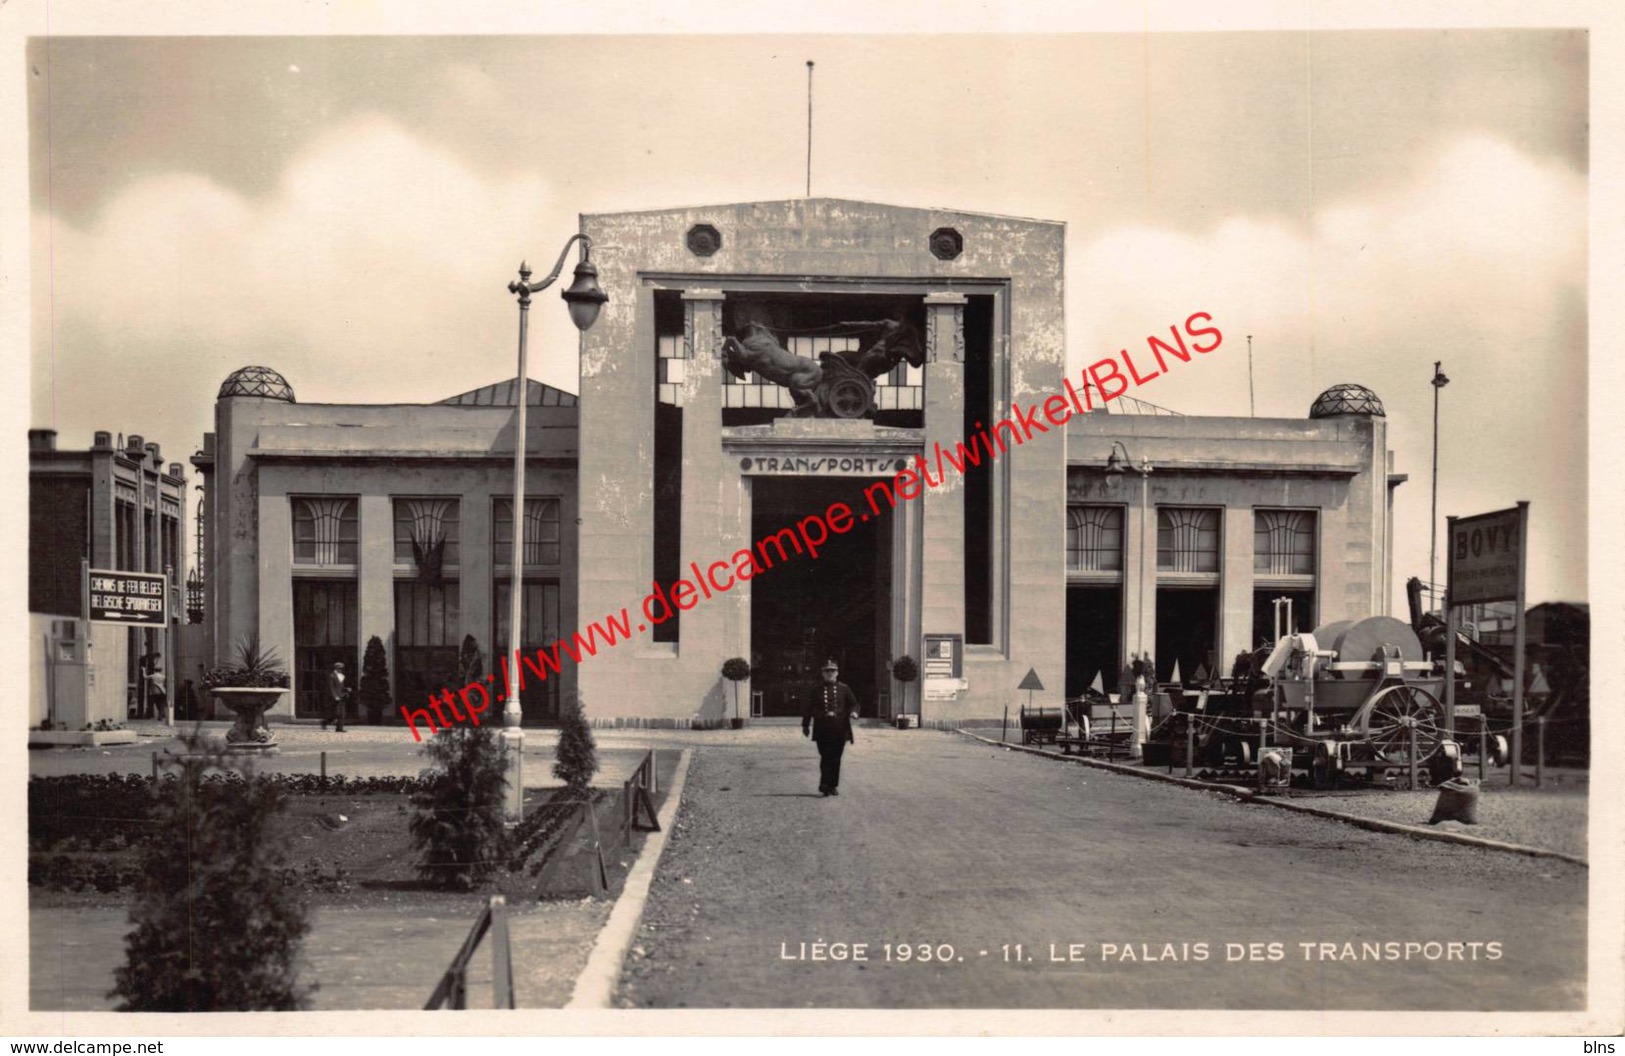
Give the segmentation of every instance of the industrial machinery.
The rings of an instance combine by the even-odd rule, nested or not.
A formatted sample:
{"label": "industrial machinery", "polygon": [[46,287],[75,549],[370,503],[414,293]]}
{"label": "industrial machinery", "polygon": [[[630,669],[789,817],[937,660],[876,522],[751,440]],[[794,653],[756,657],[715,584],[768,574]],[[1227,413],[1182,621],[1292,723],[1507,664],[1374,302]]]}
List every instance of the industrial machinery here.
{"label": "industrial machinery", "polygon": [[1361,770],[1369,778],[1396,769],[1424,772],[1435,783],[1461,774],[1461,748],[1447,733],[1441,694],[1443,680],[1424,653],[1414,630],[1401,620],[1380,616],[1354,621],[1336,621],[1310,633],[1282,635],[1262,668],[1271,677],[1270,726],[1276,746],[1291,747],[1294,769],[1308,769],[1315,787],[1328,788],[1343,774]]}

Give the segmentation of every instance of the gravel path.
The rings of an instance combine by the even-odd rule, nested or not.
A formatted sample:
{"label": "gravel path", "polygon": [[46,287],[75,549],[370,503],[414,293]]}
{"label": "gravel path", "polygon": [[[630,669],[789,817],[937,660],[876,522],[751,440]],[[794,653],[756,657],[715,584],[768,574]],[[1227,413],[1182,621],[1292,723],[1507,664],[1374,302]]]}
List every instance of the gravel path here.
{"label": "gravel path", "polygon": [[[1436,829],[1587,857],[1588,798],[1584,790],[1538,791],[1530,789],[1511,790],[1503,785],[1482,787],[1476,826],[1448,820],[1432,827]],[[1294,801],[1372,819],[1421,826],[1427,825],[1439,794],[1436,790],[1410,791],[1377,790],[1366,792],[1325,793],[1310,797],[1294,797]]]}
{"label": "gravel path", "polygon": [[[1584,999],[1586,870],[1579,866],[1359,830],[1334,822],[1246,805],[1221,796],[1053,762],[944,734],[870,729],[848,753],[839,799],[817,797],[815,751],[790,730],[733,748],[717,741],[698,750],[682,810],[621,981],[620,1002],[634,1007],[1415,1009],[1494,1010],[1573,1009]],[[867,943],[867,962],[816,960],[816,943]],[[899,945],[931,944],[933,961],[900,961]]]}

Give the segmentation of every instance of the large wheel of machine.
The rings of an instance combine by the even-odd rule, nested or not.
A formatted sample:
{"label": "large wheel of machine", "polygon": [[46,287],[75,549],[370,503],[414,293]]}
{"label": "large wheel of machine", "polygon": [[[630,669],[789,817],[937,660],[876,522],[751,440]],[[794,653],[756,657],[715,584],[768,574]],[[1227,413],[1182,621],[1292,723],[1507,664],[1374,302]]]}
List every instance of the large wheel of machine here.
{"label": "large wheel of machine", "polygon": [[1405,684],[1395,684],[1378,691],[1358,712],[1352,725],[1371,748],[1390,763],[1405,765],[1410,764],[1414,730],[1415,761],[1420,763],[1432,756],[1445,740],[1442,703],[1431,693],[1421,687]]}

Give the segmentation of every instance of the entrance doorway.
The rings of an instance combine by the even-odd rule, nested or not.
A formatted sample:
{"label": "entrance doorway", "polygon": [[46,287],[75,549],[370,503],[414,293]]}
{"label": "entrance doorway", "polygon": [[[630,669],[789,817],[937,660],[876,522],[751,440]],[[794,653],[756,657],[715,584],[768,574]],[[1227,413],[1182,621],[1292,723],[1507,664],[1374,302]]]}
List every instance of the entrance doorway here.
{"label": "entrance doorway", "polygon": [[1219,595],[1218,588],[1163,588],[1156,590],[1156,649],[1154,656],[1159,681],[1170,681],[1177,660],[1181,681],[1193,680],[1200,669],[1212,675],[1219,661],[1216,653]]}
{"label": "entrance doorway", "polygon": [[1065,697],[1071,701],[1081,697],[1098,676],[1105,692],[1116,692],[1119,660],[1121,656],[1122,587],[1118,586],[1070,586],[1067,590],[1066,627],[1067,653]]}
{"label": "entrance doorway", "polygon": [[861,519],[870,510],[861,490],[875,481],[870,478],[757,477],[752,484],[752,540],[762,540],[842,501],[853,511],[853,528],[821,545],[816,559],[789,550],[789,560],[780,562],[775,544],[767,544],[774,567],[759,572],[751,581],[752,690],[761,694],[764,716],[798,716],[827,658],[840,664],[840,679],[854,690],[863,717],[879,716],[880,695],[890,687],[886,665],[890,655],[892,517],[885,502],[881,514]]}

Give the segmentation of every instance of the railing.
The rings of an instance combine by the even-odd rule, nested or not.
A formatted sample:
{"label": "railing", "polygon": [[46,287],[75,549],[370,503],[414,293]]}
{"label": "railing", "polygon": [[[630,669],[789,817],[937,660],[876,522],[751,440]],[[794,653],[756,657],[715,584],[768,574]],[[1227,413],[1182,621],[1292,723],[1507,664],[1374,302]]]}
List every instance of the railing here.
{"label": "railing", "polygon": [[437,1010],[448,1004],[454,1010],[467,1009],[467,975],[470,961],[487,932],[492,935],[493,979],[493,1008],[516,1009],[510,941],[503,895],[492,896],[479,915],[464,942],[425,1005],[423,1010]]}
{"label": "railing", "polygon": [[640,827],[640,815],[646,815],[648,831],[660,831],[652,796],[658,792],[658,777],[655,750],[651,748],[629,778],[623,783],[622,806],[622,833],[624,842],[630,843],[633,830]]}

